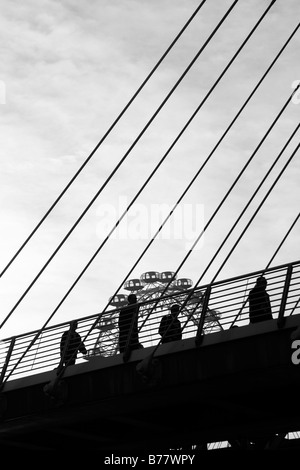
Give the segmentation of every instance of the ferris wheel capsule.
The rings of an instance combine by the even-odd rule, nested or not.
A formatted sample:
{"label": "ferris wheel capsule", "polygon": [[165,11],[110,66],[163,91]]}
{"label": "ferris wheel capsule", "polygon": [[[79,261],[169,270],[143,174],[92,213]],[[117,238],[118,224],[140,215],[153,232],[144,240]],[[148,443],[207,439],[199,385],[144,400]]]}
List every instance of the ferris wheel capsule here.
{"label": "ferris wheel capsule", "polygon": [[135,292],[143,288],[144,286],[144,282],[143,282],[139,279],[133,279],[126,281],[124,284],[124,289],[129,290],[127,291]]}
{"label": "ferris wheel capsule", "polygon": [[127,304],[128,303],[127,298],[128,297],[123,294],[118,294],[109,298],[109,304],[115,307],[121,307]]}
{"label": "ferris wheel capsule", "polygon": [[181,289],[187,289],[191,287],[192,287],[193,283],[194,282],[190,279],[186,278],[181,278],[176,281],[176,286]]}
{"label": "ferris wheel capsule", "polygon": [[150,284],[154,283],[159,282],[161,281],[159,272],[152,271],[148,271],[148,272],[143,273],[140,278],[140,280],[144,283]]}
{"label": "ferris wheel capsule", "polygon": [[176,276],[174,272],[170,271],[166,271],[161,273],[160,274],[160,281],[167,284],[168,283],[176,280]]}

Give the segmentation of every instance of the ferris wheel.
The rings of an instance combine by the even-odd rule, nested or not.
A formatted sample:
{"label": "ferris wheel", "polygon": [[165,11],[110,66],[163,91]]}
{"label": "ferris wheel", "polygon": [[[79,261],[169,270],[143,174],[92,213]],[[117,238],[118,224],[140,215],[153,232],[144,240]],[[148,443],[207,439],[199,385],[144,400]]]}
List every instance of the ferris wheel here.
{"label": "ferris wheel", "polygon": [[[181,307],[181,317],[187,321],[191,321],[194,325],[198,325],[199,318],[201,313],[204,297],[204,293],[200,291],[191,294],[191,290],[194,282],[188,278],[181,278],[177,279],[173,271],[166,271],[161,273],[150,271],[141,275],[140,282],[143,286],[138,292],[134,292],[134,286],[137,285],[137,280],[128,281],[123,287],[135,293],[140,303],[157,299],[161,299],[155,305],[155,310],[158,311],[169,309],[175,303]],[[216,326],[219,315],[215,310],[208,309],[204,326],[204,330]],[[147,304],[141,306],[140,312],[141,318],[148,309]],[[167,284],[169,284],[167,291],[165,289]]]}
{"label": "ferris wheel", "polygon": [[[143,319],[149,314],[150,307],[152,316],[160,316],[162,311],[168,310],[175,303],[179,304],[181,308],[180,315],[185,322],[191,322],[195,325],[198,325],[203,303],[203,293],[199,291],[195,292],[189,297],[193,284],[192,279],[184,278],[177,279],[173,271],[165,271],[160,273],[155,271],[149,271],[144,273],[138,278],[131,279],[125,282],[123,287],[127,291],[136,295],[138,302],[142,304],[139,311],[139,317]],[[118,321],[119,311],[117,310],[108,317],[103,316],[98,323],[99,334],[93,350],[93,355],[110,356],[118,353]],[[208,309],[205,319],[204,326],[204,332],[218,326],[219,311]],[[109,304],[117,309],[127,305],[127,296],[130,294],[117,294],[109,299]],[[168,283],[168,289],[164,292]]]}

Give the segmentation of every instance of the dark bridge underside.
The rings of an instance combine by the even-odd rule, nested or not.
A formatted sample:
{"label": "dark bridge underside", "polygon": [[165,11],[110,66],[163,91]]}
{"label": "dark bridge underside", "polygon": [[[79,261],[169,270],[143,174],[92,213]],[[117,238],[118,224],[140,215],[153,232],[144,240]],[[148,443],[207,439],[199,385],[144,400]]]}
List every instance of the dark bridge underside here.
{"label": "dark bridge underside", "polygon": [[300,367],[292,363],[291,334],[300,322],[298,317],[289,317],[283,328],[278,329],[276,319],[259,325],[251,325],[209,335],[205,337],[200,347],[195,347],[193,339],[160,346],[150,379],[146,382],[136,370],[136,366],[151,353],[151,348],[134,352],[129,362],[124,364],[120,355],[70,367],[57,389],[56,398],[51,398],[44,393],[44,387],[55,375],[55,371],[7,383],[0,397],[2,416],[0,426],[0,440],[2,446],[47,449],[83,449],[121,451],[126,449],[149,450],[160,450],[226,440],[238,445],[245,440],[253,442],[271,442],[273,437],[277,434],[300,430],[300,410],[298,404],[300,388]]}

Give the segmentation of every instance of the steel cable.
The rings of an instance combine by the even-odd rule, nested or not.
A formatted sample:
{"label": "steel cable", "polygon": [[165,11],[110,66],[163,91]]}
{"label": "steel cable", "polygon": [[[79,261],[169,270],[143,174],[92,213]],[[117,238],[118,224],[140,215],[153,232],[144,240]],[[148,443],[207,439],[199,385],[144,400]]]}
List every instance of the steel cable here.
{"label": "steel cable", "polygon": [[[228,260],[231,255],[242,238],[259,211],[266,200],[279,180],[283,173],[286,169],[299,149],[300,145],[300,143],[299,143],[287,161],[277,177],[264,197],[262,201],[257,208],[240,235],[234,245],[229,252],[217,272],[214,276],[212,280],[213,283],[219,274]],[[197,287],[197,282],[196,285]]]}
{"label": "steel cable", "polygon": [[0,274],[1,278],[17,257],[25,247],[61,199],[76,179],[108,136],[142,90],[155,72],[187,28],[207,0],[203,0],[188,20],[175,38],[145,79],[109,128],[84,162],[77,171],[47,211],[39,222],[14,255],[5,267]]}
{"label": "steel cable", "polygon": [[[230,229],[217,250],[200,277],[197,282],[197,286],[199,284],[221,250],[225,244],[239,222],[246,211],[268,177],[282,156],[284,152],[297,132],[300,126],[300,124],[298,124],[287,141],[282,149],[274,161],[257,187],[236,220]],[[215,280],[215,276],[212,282]]]}
{"label": "steel cable", "polygon": [[[182,261],[176,270],[173,276],[176,276],[193,251],[193,250],[212,222],[221,208],[236,185],[259,150],[281,116],[291,101],[295,93],[300,86],[300,83],[293,92],[285,103],[267,131],[250,157],[247,161],[229,189],[208,221],[203,229]],[[172,281],[170,281],[165,287],[161,295],[163,296],[169,287]],[[152,312],[156,307],[159,302],[159,298],[156,303],[153,307]],[[191,296],[193,291],[191,290]],[[150,311],[149,315],[152,313]]]}
{"label": "steel cable", "polygon": [[[33,344],[34,344],[40,333],[48,324],[58,309],[82,276],[93,260],[97,256],[103,244],[96,251],[93,256],[80,274],[74,282],[71,287],[58,305],[52,313],[46,322],[28,347],[27,349],[15,366],[16,368]],[[268,12],[273,4],[275,3],[273,0],[260,18],[245,40],[222,73],[210,91],[207,96],[208,97],[229,67],[238,54],[253,34]],[[291,97],[289,99],[273,123],[271,127],[261,142],[259,148],[279,118],[290,101]],[[99,320],[97,319],[92,326],[83,340],[83,343],[90,333],[95,327]],[[252,157],[248,160],[248,164],[244,167],[244,171],[258,150],[258,147]],[[178,140],[178,136],[167,152],[168,154],[170,150]],[[197,114],[197,109],[189,121],[190,124],[192,118]],[[162,294],[162,297],[167,289],[170,283],[169,283]],[[119,225],[120,219],[119,219],[115,226],[115,228]],[[62,376],[64,372],[63,368],[59,376]],[[236,183],[235,183],[231,188],[230,193]],[[293,96],[296,91],[295,89],[292,96]],[[124,216],[127,211],[125,211],[123,215]],[[181,266],[180,266],[177,271],[178,272]],[[186,129],[187,125],[183,128]],[[241,172],[238,178],[241,176]],[[181,131],[180,136],[183,131]],[[222,204],[225,200],[224,198]],[[12,373],[14,369],[10,372]]]}
{"label": "steel cable", "polygon": [[[126,156],[149,126],[160,110],[192,66],[194,64],[201,53],[213,37],[239,0],[235,0],[225,14],[209,37],[191,62],[174,86],[158,109],[130,148],[126,155]],[[5,382],[17,367],[27,353],[38,338],[40,333],[44,330],[62,304],[99,252],[103,245],[103,243],[94,254],[88,263],[72,285],[66,294],[44,324],[32,341],[22,356],[17,362],[7,378]],[[98,196],[103,188],[102,186],[80,217],[58,247],[38,274],[0,325],[0,330],[26,295],[60,248],[69,235],[71,233]],[[274,0],[273,0],[269,6],[248,36],[247,41],[266,15],[269,10],[274,3]],[[169,153],[171,149],[175,144],[179,138],[177,138],[173,143],[168,152]],[[204,100],[206,100],[213,90],[211,89]],[[221,78],[219,77],[213,88],[217,85]],[[119,220],[115,226],[116,228],[119,224]],[[183,130],[180,135],[183,133],[187,126]],[[151,178],[154,173],[152,172]]]}
{"label": "steel cable", "polygon": [[[88,211],[117,170],[142,136],[173,93],[202,52],[209,43],[212,38],[221,26],[239,0],[235,0],[209,37],[205,42],[183,73],[161,104],[157,109],[124,156],[104,183],[95,195],[69,231],[51,255],[47,261],[24,292],[11,310],[2,322],[0,328],[0,330],[24,298],[28,293],[63,245]],[[151,179],[159,165],[158,165],[149,178]]]}
{"label": "steel cable", "polygon": [[[276,249],[265,268],[264,269],[261,274],[262,276],[268,270],[271,264],[278,253],[294,227],[298,220],[300,216],[299,212],[297,216],[291,225],[283,238]],[[248,301],[248,295],[247,297],[238,313],[234,319],[231,325],[231,327],[234,325],[238,318],[240,316]],[[291,315],[297,306],[297,303],[291,313]]]}
{"label": "steel cable", "polygon": [[[292,153],[277,177],[266,194],[244,229],[232,248],[216,274],[209,285],[212,285],[216,278],[219,273],[224,266],[241,239],[261,208],[268,197],[286,169],[292,160],[299,149],[300,143],[299,143]],[[161,343],[161,339],[151,353],[150,357],[153,358],[154,354]],[[183,309],[188,301],[188,296],[182,305],[180,305],[180,313]],[[193,289],[193,290],[197,288],[199,282],[197,281]],[[183,331],[185,326],[187,322],[186,322],[183,328]],[[146,359],[149,361],[149,358]]]}

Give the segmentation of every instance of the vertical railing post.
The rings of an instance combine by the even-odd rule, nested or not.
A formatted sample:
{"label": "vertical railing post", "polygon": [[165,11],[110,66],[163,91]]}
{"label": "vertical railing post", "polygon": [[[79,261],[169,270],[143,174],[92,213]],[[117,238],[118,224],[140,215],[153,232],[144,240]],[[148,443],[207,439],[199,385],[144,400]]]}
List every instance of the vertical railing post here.
{"label": "vertical railing post", "polygon": [[284,317],[286,305],[292,274],[293,267],[290,263],[287,270],[285,282],[280,307],[277,323],[278,328],[280,328],[284,325],[285,319]]}
{"label": "vertical railing post", "polygon": [[[128,362],[129,359],[131,354],[132,349],[136,349],[132,346],[137,346],[138,340],[138,330],[137,323],[138,319],[139,307],[135,303],[136,307],[135,310],[132,315],[132,317],[130,321],[130,324],[127,338],[123,355],[123,362]],[[131,344],[133,343],[133,339],[136,341],[136,344]],[[133,338],[133,333],[137,336]]]}
{"label": "vertical railing post", "polygon": [[10,343],[8,351],[6,357],[5,362],[2,369],[0,377],[0,388],[4,379],[6,371],[8,367],[9,363],[13,350],[15,342],[15,337],[12,337]]}
{"label": "vertical railing post", "polygon": [[201,313],[198,326],[195,342],[197,347],[201,344],[202,340],[202,334],[205,318],[207,311],[211,293],[211,285],[208,285],[204,297],[204,299]]}

